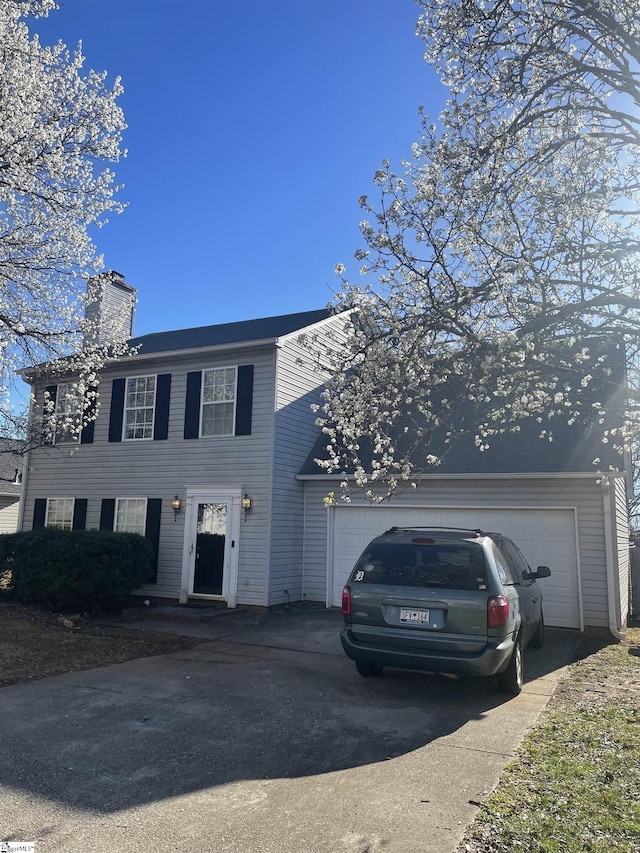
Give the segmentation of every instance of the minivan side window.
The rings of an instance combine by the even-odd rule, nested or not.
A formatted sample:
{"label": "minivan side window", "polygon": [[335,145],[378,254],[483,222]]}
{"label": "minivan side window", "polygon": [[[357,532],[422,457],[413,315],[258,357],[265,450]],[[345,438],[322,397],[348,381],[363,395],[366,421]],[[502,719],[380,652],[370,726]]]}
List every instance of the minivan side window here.
{"label": "minivan side window", "polygon": [[493,548],[493,554],[500,581],[504,585],[515,585],[520,583],[517,571],[506,556],[494,543]]}
{"label": "minivan side window", "polygon": [[499,550],[504,556],[508,563],[514,578],[513,583],[521,583],[523,579],[522,574],[530,569],[521,553],[514,543],[507,539],[501,539],[499,545]]}

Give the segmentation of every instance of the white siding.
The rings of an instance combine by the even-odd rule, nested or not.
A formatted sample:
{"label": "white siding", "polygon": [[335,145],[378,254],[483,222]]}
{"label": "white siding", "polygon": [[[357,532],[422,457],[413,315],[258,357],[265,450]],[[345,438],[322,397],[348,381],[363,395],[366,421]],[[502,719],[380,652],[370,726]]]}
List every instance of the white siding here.
{"label": "white siding", "polygon": [[344,318],[336,317],[320,323],[303,333],[295,333],[284,339],[277,353],[277,394],[276,398],[272,527],[271,532],[271,564],[269,604],[300,600],[302,595],[303,533],[303,515],[304,493],[303,484],[295,479],[311,449],[320,431],[315,423],[318,415],[311,410],[312,403],[320,403],[320,395],[327,377],[326,360],[320,365],[314,356],[315,349],[328,353],[343,340]]}
{"label": "white siding", "polygon": [[[584,625],[602,627],[608,626],[604,520],[601,488],[594,478],[574,479],[528,478],[524,475],[516,479],[437,479],[426,481],[415,491],[407,491],[394,498],[391,505],[397,506],[454,507],[529,507],[546,508],[563,507],[576,509],[578,536],[578,561],[582,593]],[[326,601],[327,573],[327,511],[324,506],[324,497],[332,490],[339,496],[339,485],[336,480],[305,481],[305,528],[304,597],[309,600]]]}
{"label": "white siding", "polygon": [[[179,598],[185,518],[184,511],[175,520],[170,501],[176,493],[184,501],[186,487],[207,487],[236,486],[249,494],[253,501],[252,513],[240,524],[238,588],[238,604],[264,605],[267,601],[269,513],[271,486],[274,392],[273,355],[270,350],[257,353],[225,354],[208,357],[204,355],[162,363],[156,360],[151,366],[124,362],[119,369],[105,370],[99,389],[101,408],[95,426],[94,442],[37,449],[32,452],[26,490],[24,527],[31,528],[35,498],[56,497],[88,498],[86,528],[99,528],[101,498],[132,497],[162,498],[162,508],[157,582],[145,587],[146,594]],[[187,372],[231,364],[254,364],[252,434],[248,436],[227,436],[185,440],[183,436]],[[168,440],[107,442],[112,378],[141,375],[151,371],[172,374]]]}
{"label": "white siding", "polygon": [[12,533],[16,531],[18,523],[20,502],[18,496],[12,497],[3,497],[0,497],[0,534],[7,533]]}

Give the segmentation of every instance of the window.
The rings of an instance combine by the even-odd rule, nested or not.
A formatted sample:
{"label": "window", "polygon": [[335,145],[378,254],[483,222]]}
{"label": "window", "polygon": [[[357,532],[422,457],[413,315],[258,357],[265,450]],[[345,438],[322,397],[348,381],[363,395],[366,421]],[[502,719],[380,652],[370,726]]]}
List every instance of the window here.
{"label": "window", "polygon": [[146,498],[126,499],[119,498],[116,502],[116,508],[114,524],[114,530],[118,532],[126,532],[137,533],[141,535],[145,535],[147,508],[147,502]]}
{"label": "window", "polygon": [[254,365],[240,365],[187,373],[187,380],[184,415],[184,438],[188,440],[198,439],[204,436],[247,436],[252,434],[252,421],[254,370]]}
{"label": "window", "polygon": [[510,573],[513,579],[512,583],[516,584],[520,583],[523,573],[529,570],[528,564],[520,551],[514,543],[507,539],[501,539],[499,542],[500,551],[509,565]]}
{"label": "window", "polygon": [[236,391],[236,367],[222,367],[203,371],[202,380],[202,405],[201,436],[233,435],[235,423]]}
{"label": "window", "polygon": [[55,424],[54,443],[75,442],[79,440],[79,429],[82,417],[83,401],[77,394],[69,383],[62,383],[57,385],[55,396],[54,414],[55,418]]}
{"label": "window", "polygon": [[394,585],[410,587],[437,587],[466,590],[485,590],[488,585],[484,553],[481,545],[462,543],[453,545],[445,544],[428,544],[378,543],[372,545],[360,558],[349,581],[385,585]]}
{"label": "window", "polygon": [[59,498],[57,499],[48,499],[46,510],[46,526],[67,530],[72,530],[73,524],[74,502],[74,498]]}
{"label": "window", "polygon": [[154,417],[156,390],[156,375],[141,377],[134,377],[126,379],[126,388],[124,412],[124,436],[126,440],[149,439],[153,438]]}

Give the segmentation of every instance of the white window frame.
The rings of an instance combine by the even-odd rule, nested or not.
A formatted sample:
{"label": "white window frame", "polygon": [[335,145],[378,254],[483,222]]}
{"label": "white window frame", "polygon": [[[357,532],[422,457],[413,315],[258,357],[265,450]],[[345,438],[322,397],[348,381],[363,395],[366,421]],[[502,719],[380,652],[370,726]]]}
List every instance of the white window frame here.
{"label": "white window frame", "polygon": [[[133,532],[138,533],[143,536],[146,534],[147,512],[147,503],[148,499],[145,497],[118,497],[115,502],[113,526],[113,532]],[[126,501],[134,501],[142,503],[144,507],[143,512],[143,522],[142,531],[137,530],[133,531],[129,530],[123,530],[118,528],[118,516],[120,503]]]}
{"label": "white window frame", "polygon": [[[233,436],[235,432],[236,411],[238,392],[238,365],[224,365],[224,366],[202,369],[201,387],[200,424],[199,434],[201,438],[216,438]],[[206,375],[229,370],[233,370],[234,374],[234,395],[233,400],[224,400],[205,402],[204,396]],[[213,407],[221,405],[228,405],[233,403],[233,410],[231,420],[231,431],[222,433],[209,433],[205,434],[203,431],[205,407]]]}
{"label": "white window frame", "polygon": [[[53,444],[70,443],[79,443],[81,429],[77,434],[73,434],[61,428],[61,419],[65,416],[67,409],[66,402],[67,396],[67,392],[72,383],[66,382],[61,382],[56,385],[56,393],[54,409],[54,425]],[[64,399],[65,405],[61,404]]]}
{"label": "white window frame", "polygon": [[[57,497],[55,498],[47,498],[45,518],[45,527],[72,531],[73,527],[73,518],[75,507],[75,498],[63,497]],[[66,512],[65,513],[62,523],[51,523],[50,518],[50,511],[54,503],[63,502],[70,505],[70,514],[67,521]]]}
{"label": "white window frame", "polygon": [[[145,441],[152,440],[155,427],[155,414],[157,394],[157,374],[144,374],[125,378],[125,387],[123,411],[122,435],[124,441]],[[153,398],[153,402],[151,406],[140,406],[128,407],[127,402],[127,398],[129,393],[128,388],[129,382],[137,382],[140,380],[149,380],[154,379]],[[127,412],[147,411],[151,409],[152,415],[150,425],[150,434],[138,437],[134,436],[127,436]],[[149,393],[146,389],[144,393]]]}

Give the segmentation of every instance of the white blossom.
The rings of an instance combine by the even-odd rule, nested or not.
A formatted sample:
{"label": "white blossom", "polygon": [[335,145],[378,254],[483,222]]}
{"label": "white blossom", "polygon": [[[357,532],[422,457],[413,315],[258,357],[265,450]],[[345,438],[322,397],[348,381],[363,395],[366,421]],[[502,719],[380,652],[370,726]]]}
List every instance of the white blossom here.
{"label": "white blossom", "polygon": [[[422,11],[417,30],[425,45],[425,56],[450,90],[450,98],[436,123],[422,115],[422,134],[398,170],[385,159],[372,179],[378,199],[360,198],[367,217],[359,224],[365,246],[355,253],[369,284],[357,286],[346,281],[334,307],[356,312],[348,351],[325,393],[321,422],[330,426],[334,453],[325,466],[328,471],[357,470],[357,484],[364,487],[373,476],[393,493],[399,481],[419,479],[428,454],[430,437],[443,428],[451,448],[461,431],[471,432],[480,451],[528,417],[544,425],[544,441],[554,439],[548,421],[558,416],[573,424],[607,417],[612,401],[592,400],[610,374],[609,358],[625,346],[632,366],[640,338],[640,192],[640,17],[637,0],[586,4],[573,0],[515,0],[509,3],[475,0],[419,0]],[[626,448],[634,436],[635,384],[629,406],[618,400],[616,417],[626,424],[617,447]],[[476,423],[462,422],[457,414],[461,405],[475,405]],[[375,464],[368,463],[356,445],[365,436]]]}
{"label": "white blossom", "polygon": [[85,69],[81,45],[71,51],[61,42],[49,47],[30,34],[24,19],[30,15],[46,15],[55,8],[54,0],[0,0],[0,289],[0,338],[3,347],[0,368],[0,434],[14,434],[16,417],[9,404],[16,369],[58,360],[57,370],[74,379],[73,393],[84,400],[78,417],[95,388],[97,374],[108,353],[103,347],[83,347],[84,300],[87,277],[97,273],[103,263],[90,239],[89,228],[106,224],[109,215],[123,209],[115,195],[118,188],[110,165],[122,157],[121,136],[125,123],[117,99],[123,90],[119,79],[108,82],[106,74]]}

